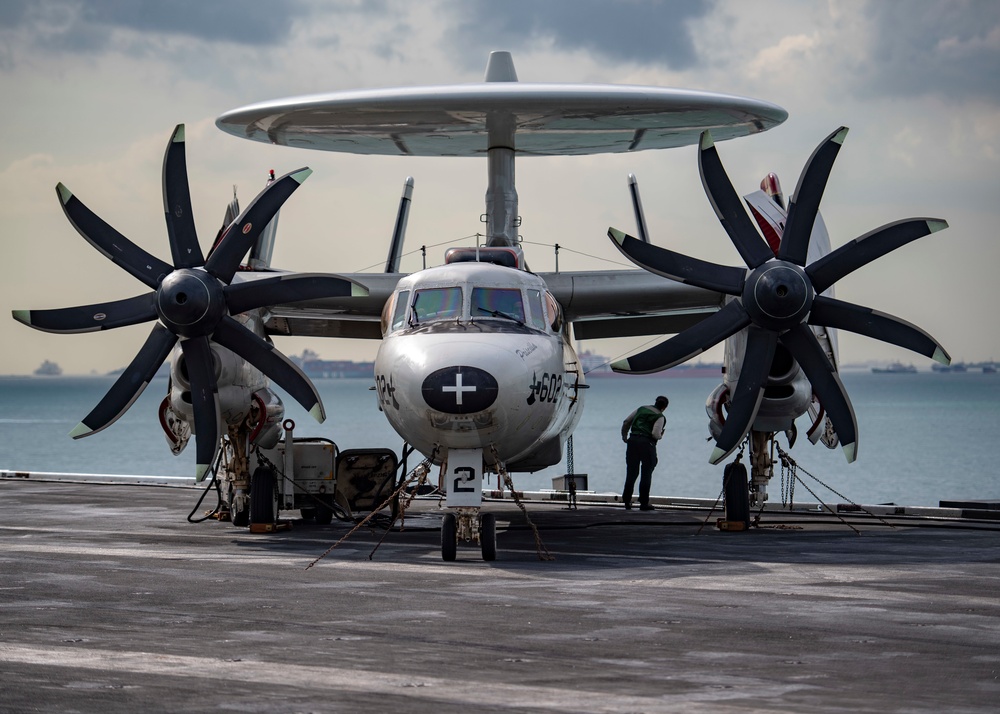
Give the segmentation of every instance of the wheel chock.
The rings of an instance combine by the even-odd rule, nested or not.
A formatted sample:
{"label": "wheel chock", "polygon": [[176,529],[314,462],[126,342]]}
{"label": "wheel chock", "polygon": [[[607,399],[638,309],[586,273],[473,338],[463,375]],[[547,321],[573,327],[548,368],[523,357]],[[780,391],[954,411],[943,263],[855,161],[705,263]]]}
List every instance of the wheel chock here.
{"label": "wheel chock", "polygon": [[271,533],[281,531],[290,530],[291,526],[291,522],[280,522],[275,524],[263,523],[256,523],[250,524],[249,529],[251,533]]}
{"label": "wheel chock", "polygon": [[728,531],[741,531],[746,530],[746,523],[743,521],[732,521],[720,518],[716,520],[716,525],[719,530]]}

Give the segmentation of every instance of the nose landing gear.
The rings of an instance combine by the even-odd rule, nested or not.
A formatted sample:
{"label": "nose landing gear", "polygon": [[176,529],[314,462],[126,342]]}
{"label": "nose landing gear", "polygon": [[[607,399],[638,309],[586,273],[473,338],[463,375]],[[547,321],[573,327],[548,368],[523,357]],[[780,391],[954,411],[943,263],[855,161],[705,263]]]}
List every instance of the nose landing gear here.
{"label": "nose landing gear", "polygon": [[480,543],[483,561],[494,561],[496,557],[496,518],[494,513],[482,513],[480,508],[463,507],[454,509],[443,516],[441,530],[441,545],[442,559],[448,562],[455,561],[457,554],[457,546],[459,541]]}
{"label": "nose landing gear", "polygon": [[450,449],[442,465],[441,484],[445,492],[448,511],[442,519],[441,536],[441,551],[443,561],[454,561],[457,554],[457,545],[459,541],[480,543],[484,561],[496,560],[496,521],[494,513],[481,513],[484,463],[482,449]]}

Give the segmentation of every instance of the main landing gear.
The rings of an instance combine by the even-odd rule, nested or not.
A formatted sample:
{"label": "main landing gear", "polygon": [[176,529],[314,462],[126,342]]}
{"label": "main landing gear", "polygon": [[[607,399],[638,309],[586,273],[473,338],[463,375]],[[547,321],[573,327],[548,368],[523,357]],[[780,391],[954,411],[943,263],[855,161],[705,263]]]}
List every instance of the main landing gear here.
{"label": "main landing gear", "polygon": [[[725,466],[723,487],[725,500],[726,521],[730,523],[741,523],[744,530],[751,526],[751,508],[762,508],[768,499],[767,485],[774,474],[774,460],[773,453],[776,432],[761,432],[752,430],[749,435],[750,455],[749,453],[750,470],[742,462],[743,448],[735,461]],[[790,442],[795,440],[793,435]]]}
{"label": "main landing gear", "polygon": [[464,507],[452,509],[443,516],[441,528],[441,551],[443,560],[448,562],[455,561],[457,554],[457,547],[459,540],[466,542],[478,542],[481,547],[483,561],[496,561],[496,518],[494,513],[481,513],[481,509]]}

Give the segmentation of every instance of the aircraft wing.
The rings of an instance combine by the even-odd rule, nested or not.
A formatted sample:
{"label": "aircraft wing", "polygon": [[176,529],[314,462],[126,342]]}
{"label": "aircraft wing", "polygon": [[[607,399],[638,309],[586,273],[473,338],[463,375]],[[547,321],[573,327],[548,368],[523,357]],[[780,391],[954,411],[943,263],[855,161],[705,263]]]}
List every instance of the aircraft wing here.
{"label": "aircraft wing", "polygon": [[[721,307],[722,294],[680,283],[640,270],[609,270],[549,273],[539,273],[564,311],[564,319],[573,323],[575,339],[589,339],[678,333],[714,313]],[[369,296],[318,299],[270,306],[265,315],[265,330],[275,335],[381,339],[380,320],[383,307],[403,274],[359,273],[340,276],[368,287]],[[236,279],[249,281],[274,276],[273,272],[248,272],[239,274]]]}
{"label": "aircraft wing", "polygon": [[575,339],[591,339],[677,333],[693,325],[717,311],[722,305],[723,294],[666,279],[643,270],[609,270],[576,272],[540,273],[553,295],[563,308],[565,320],[573,323]]}
{"label": "aircraft wing", "polygon": [[[370,293],[366,296],[336,297],[278,304],[269,307],[264,314],[264,324],[266,332],[273,335],[381,339],[380,319],[382,310],[400,278],[406,274],[358,273],[347,279],[365,286]],[[275,271],[260,272],[245,272],[237,274],[236,281],[251,281],[275,276]],[[346,278],[347,274],[338,275]]]}

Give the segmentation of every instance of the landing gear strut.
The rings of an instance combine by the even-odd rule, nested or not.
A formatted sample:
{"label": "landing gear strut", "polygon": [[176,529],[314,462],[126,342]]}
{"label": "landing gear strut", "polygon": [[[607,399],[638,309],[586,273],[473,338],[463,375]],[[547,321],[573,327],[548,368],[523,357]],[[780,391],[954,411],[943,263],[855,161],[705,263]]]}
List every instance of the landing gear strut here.
{"label": "landing gear strut", "polygon": [[221,457],[219,468],[228,503],[229,517],[234,526],[243,528],[249,525],[251,512],[249,461],[247,455],[247,431],[241,426],[230,426],[227,437],[223,439]]}
{"label": "landing gear strut", "polygon": [[751,507],[762,508],[767,500],[767,485],[774,474],[773,446],[776,432],[768,432],[750,431],[750,445],[751,449],[750,458],[751,463],[750,500]]}
{"label": "landing gear strut", "polygon": [[[750,527],[750,513],[752,508],[762,509],[768,499],[767,485],[774,474],[774,463],[773,452],[775,432],[750,431],[749,478],[746,466],[741,463],[742,449],[737,460],[725,467],[724,474],[724,487],[726,520],[730,522],[742,522],[745,529]],[[789,439],[794,440],[793,430]]]}

